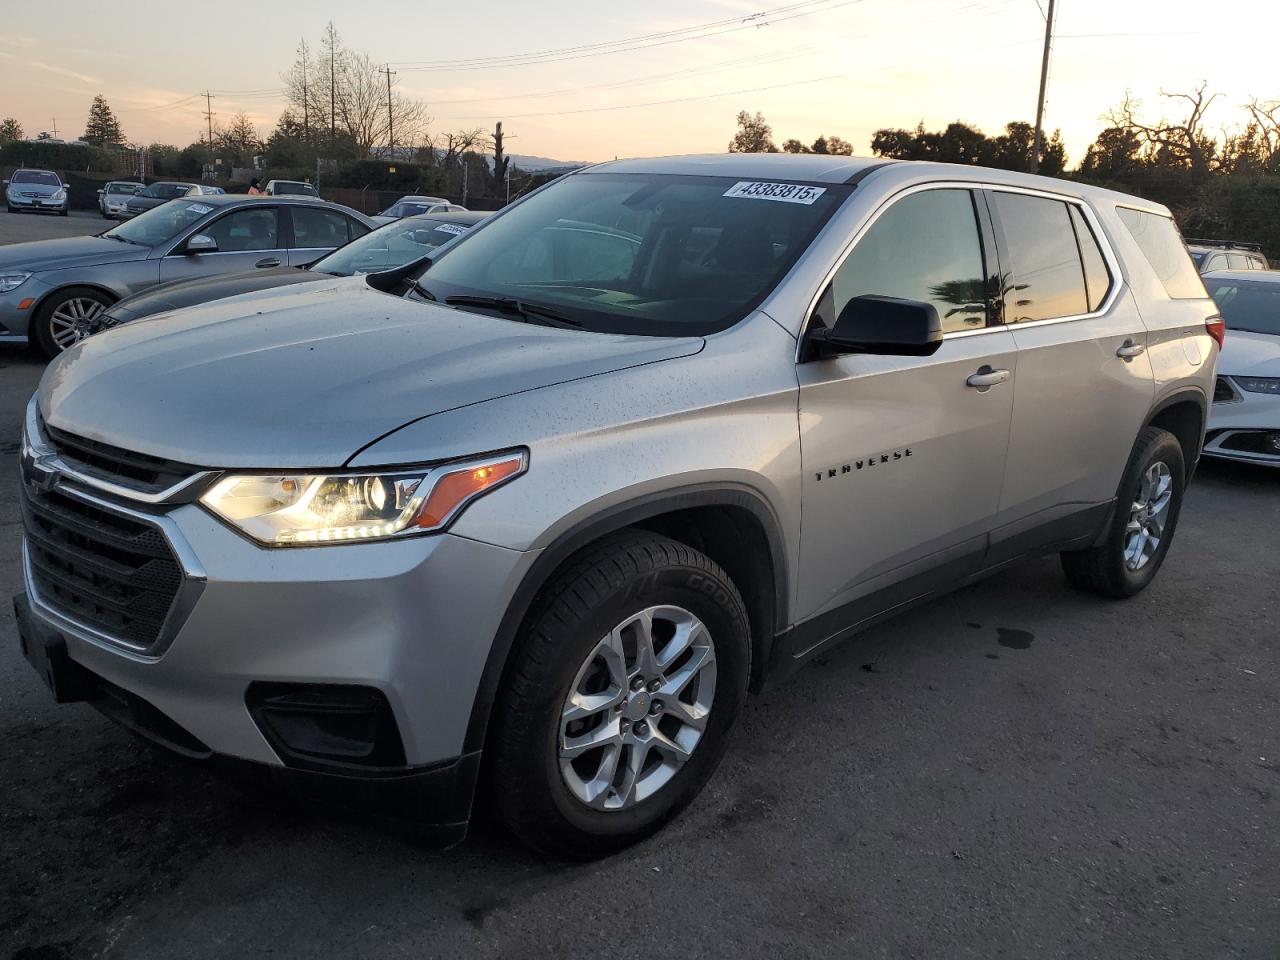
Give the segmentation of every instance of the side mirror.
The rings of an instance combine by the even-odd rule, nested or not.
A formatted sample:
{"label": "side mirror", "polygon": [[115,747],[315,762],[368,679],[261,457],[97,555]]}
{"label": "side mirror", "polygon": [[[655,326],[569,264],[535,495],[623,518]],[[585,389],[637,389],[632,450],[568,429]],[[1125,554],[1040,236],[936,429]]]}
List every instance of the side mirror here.
{"label": "side mirror", "polygon": [[934,306],[923,302],[878,295],[866,295],[852,298],[841,311],[832,328],[813,331],[808,335],[817,358],[846,353],[909,356],[928,356],[936,352],[943,340],[941,320]]}
{"label": "side mirror", "polygon": [[96,190],[96,192],[99,196],[103,195],[105,191],[101,188],[100,188]]}
{"label": "side mirror", "polygon": [[218,248],[216,241],[211,237],[205,234],[196,234],[189,238],[185,245],[184,252],[189,255],[201,253],[209,253],[216,252]]}

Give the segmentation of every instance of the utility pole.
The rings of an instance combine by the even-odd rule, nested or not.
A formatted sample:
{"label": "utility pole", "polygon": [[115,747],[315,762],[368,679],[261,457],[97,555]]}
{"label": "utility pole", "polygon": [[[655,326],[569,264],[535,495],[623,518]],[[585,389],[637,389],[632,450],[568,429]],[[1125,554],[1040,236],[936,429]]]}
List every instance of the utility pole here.
{"label": "utility pole", "polygon": [[1046,24],[1034,135],[1030,164],[1032,174],[1039,171],[1043,141],[1043,118],[1055,13],[1055,0],[1048,0],[1047,12],[1045,18]]}
{"label": "utility pole", "polygon": [[395,158],[395,149],[392,92],[392,83],[391,79],[395,72],[390,70],[389,63],[382,72],[386,73],[387,85],[387,102],[389,133],[389,157],[393,162]]}
{"label": "utility pole", "polygon": [[58,139],[58,134],[56,122],[56,117],[52,118],[53,125],[52,128],[52,139]]}
{"label": "utility pole", "polygon": [[212,127],[213,112],[211,108],[211,102],[212,96],[207,88],[205,95],[206,101],[206,109],[205,114],[207,121],[209,152],[209,164],[211,173],[214,163],[214,153]]}
{"label": "utility pole", "polygon": [[309,127],[309,107],[308,74],[307,76],[309,53],[305,39],[300,42],[299,55],[302,71],[302,86],[304,117],[304,141],[310,142]]}
{"label": "utility pole", "polygon": [[331,129],[330,138],[331,150],[336,138],[336,45],[333,35],[332,23],[329,25],[330,76],[330,111]]}

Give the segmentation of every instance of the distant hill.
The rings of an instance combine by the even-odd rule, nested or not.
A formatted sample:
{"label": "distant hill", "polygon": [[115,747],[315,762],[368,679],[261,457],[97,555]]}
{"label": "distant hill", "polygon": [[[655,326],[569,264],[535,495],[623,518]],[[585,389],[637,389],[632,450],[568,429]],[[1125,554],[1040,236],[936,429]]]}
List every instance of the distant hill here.
{"label": "distant hill", "polygon": [[[569,170],[589,165],[588,161],[565,161],[544,157],[519,154],[510,154],[512,165],[524,171],[538,173],[551,172],[557,170]],[[486,159],[492,169],[493,163],[493,154],[486,154]]]}

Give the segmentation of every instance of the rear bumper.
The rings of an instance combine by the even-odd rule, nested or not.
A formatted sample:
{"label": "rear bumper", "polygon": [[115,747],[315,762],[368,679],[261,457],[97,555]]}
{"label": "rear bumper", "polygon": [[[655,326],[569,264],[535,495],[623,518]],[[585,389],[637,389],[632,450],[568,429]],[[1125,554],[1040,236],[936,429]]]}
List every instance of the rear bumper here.
{"label": "rear bumper", "polygon": [[144,698],[115,684],[76,661],[68,653],[66,636],[34,616],[26,594],[13,598],[21,652],[45,682],[57,703],[85,702],[144,739],[248,787],[356,811],[391,821],[412,823],[433,842],[445,844],[461,841],[465,835],[479,768],[480,753],[476,752],[425,765],[337,772],[275,765],[217,753]]}

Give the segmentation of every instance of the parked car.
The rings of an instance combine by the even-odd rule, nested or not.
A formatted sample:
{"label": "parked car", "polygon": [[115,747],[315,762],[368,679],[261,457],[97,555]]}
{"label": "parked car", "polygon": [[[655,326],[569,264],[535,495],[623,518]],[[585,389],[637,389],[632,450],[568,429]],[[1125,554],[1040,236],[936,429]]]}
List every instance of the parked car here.
{"label": "parked car", "polygon": [[452,203],[446,199],[442,198],[412,195],[403,197],[398,201],[376,216],[380,219],[390,220],[425,214],[453,212],[465,212],[467,208],[461,205]]}
{"label": "parked car", "polygon": [[265,194],[273,196],[294,196],[319,198],[318,190],[309,182],[282,180],[269,180],[265,188]]}
{"label": "parked car", "polygon": [[167,182],[161,181],[149,185],[132,197],[127,199],[121,215],[122,219],[130,218],[161,205],[171,200],[186,197],[194,197],[213,194],[213,190],[200,184],[179,182]]}
{"label": "parked car", "polygon": [[20,243],[0,247],[0,342],[29,342],[51,357],[87,336],[96,314],[119,299],[163,283],[200,276],[310,262],[372,228],[372,220],[348,208],[300,200],[222,195],[177,199],[155,207],[99,235]]}
{"label": "parked car", "polygon": [[1131,597],[1150,583],[1167,555],[1202,437],[1223,328],[1166,207],[1079,183],[974,167],[827,156],[732,155],[617,161],[574,172],[521,199],[436,256],[412,293],[390,297],[357,276],[256,293],[182,310],[88,340],[50,365],[27,412],[22,451],[26,599],[16,605],[23,650],[60,701],[89,700],[188,756],[251,766],[314,796],[328,791],[417,816],[458,838],[481,782],[500,818],[531,845],[557,855],[596,857],[651,834],[693,799],[712,775],[747,695],[872,622],[1029,555],[1057,550],[1072,584],[1105,597]]}
{"label": "parked car", "polygon": [[366,233],[313,263],[211,276],[165,284],[124,299],[100,312],[91,325],[91,334],[129,322],[169,311],[255,291],[331,278],[392,270],[420,260],[465,233],[489,214],[466,212],[407,218]]}
{"label": "parked car", "polygon": [[98,197],[98,205],[101,215],[107,219],[119,218],[125,214],[128,199],[136,195],[146,189],[146,185],[140,182],[132,181],[110,181],[97,191]]}
{"label": "parked car", "polygon": [[1225,270],[1269,270],[1269,263],[1262,253],[1260,244],[1200,239],[1187,239],[1188,251],[1201,274]]}
{"label": "parked car", "polygon": [[14,213],[25,211],[47,211],[54,212],[66,217],[69,209],[68,186],[62,182],[58,174],[52,171],[22,168],[13,172],[8,180],[4,181],[7,212]]}
{"label": "parked car", "polygon": [[1220,309],[1229,334],[1220,359],[1204,453],[1208,456],[1280,467],[1280,271],[1222,271],[1204,277],[1206,286]]}

